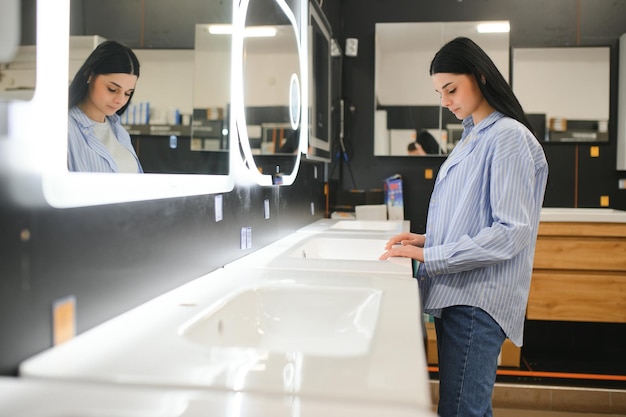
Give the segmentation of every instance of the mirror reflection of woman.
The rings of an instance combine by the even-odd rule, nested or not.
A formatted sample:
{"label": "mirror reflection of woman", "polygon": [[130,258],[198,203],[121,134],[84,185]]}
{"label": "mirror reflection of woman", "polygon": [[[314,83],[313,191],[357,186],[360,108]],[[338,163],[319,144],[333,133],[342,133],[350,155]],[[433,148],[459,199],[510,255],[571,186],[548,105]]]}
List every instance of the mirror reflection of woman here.
{"label": "mirror reflection of woman", "polygon": [[130,135],[122,126],[120,116],[127,108],[134,93],[139,74],[139,61],[131,49],[115,41],[105,41],[96,47],[77,72],[69,88],[68,145],[68,167],[69,171],[92,172],[109,172],[142,173],[143,169],[131,142]]}

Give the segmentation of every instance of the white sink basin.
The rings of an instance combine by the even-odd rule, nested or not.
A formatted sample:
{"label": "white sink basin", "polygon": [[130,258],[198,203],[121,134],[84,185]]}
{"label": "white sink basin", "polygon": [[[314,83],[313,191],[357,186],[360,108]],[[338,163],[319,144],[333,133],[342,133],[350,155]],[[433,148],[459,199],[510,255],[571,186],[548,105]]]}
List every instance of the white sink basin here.
{"label": "white sink basin", "polygon": [[[30,358],[20,364],[19,373],[22,378],[88,382],[121,386],[173,388],[273,395],[298,395],[335,401],[379,402],[416,407],[430,407],[431,401],[420,320],[419,296],[415,279],[401,279],[376,271],[362,272],[318,270],[224,268],[212,272],[91,329],[64,343]],[[306,415],[331,415],[313,412]],[[260,413],[275,416],[279,413]]]}
{"label": "white sink basin", "polygon": [[412,279],[412,259],[397,257],[382,261],[378,258],[384,253],[384,248],[388,240],[385,235],[373,233],[328,233],[296,233],[289,236],[229,264],[224,268],[245,268],[337,271],[371,273],[377,273],[404,278]]}
{"label": "white sink basin", "polygon": [[308,355],[329,356],[353,356],[367,353],[376,326],[382,294],[381,290],[362,288],[304,287],[290,287],[259,287],[239,293],[202,313],[183,326],[181,333],[190,341],[208,347],[235,347],[252,348],[275,352],[300,352]]}
{"label": "white sink basin", "polygon": [[352,260],[371,261],[378,261],[378,259],[383,252],[387,240],[373,239],[344,239],[317,237],[313,237],[291,252],[290,256],[295,258],[314,259]]}
{"label": "white sink basin", "polygon": [[349,220],[327,219],[321,219],[297,230],[300,233],[321,233],[325,232],[340,233],[373,233],[383,235],[387,238],[399,233],[410,231],[410,221],[402,220],[389,220],[385,221],[379,220]]}
{"label": "white sink basin", "polygon": [[360,231],[375,232],[379,231],[388,232],[392,232],[397,231],[399,226],[398,222],[386,221],[376,221],[374,220],[370,221],[348,220],[341,220],[334,224],[330,227],[331,229],[351,231]]}

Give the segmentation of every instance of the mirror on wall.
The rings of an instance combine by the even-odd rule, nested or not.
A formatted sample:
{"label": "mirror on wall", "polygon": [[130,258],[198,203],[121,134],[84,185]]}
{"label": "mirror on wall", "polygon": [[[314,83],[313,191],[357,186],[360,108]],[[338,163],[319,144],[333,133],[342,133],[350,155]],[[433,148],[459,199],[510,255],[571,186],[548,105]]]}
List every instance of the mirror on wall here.
{"label": "mirror on wall", "polygon": [[232,116],[235,120],[242,158],[255,179],[261,185],[287,185],[295,180],[301,156],[302,144],[307,142],[307,116],[303,109],[306,96],[305,42],[306,38],[302,23],[308,9],[303,0],[256,0],[251,2],[242,2],[235,10],[234,27],[240,29],[233,39],[233,75]]}
{"label": "mirror on wall", "polygon": [[[442,45],[456,37],[464,36],[471,38],[488,53],[506,79],[509,73],[509,43],[508,22],[481,21],[477,22],[376,23],[375,78],[375,89],[374,156],[446,156],[458,141],[462,130],[461,121],[440,105],[439,95],[435,92],[429,73],[430,64],[435,54]],[[479,32],[479,25],[489,25],[484,27],[497,28],[488,32]]]}
{"label": "mirror on wall", "polygon": [[[0,145],[0,156],[3,168],[9,172],[9,189],[12,197],[20,204],[44,204],[59,208],[85,206],[225,192],[232,190],[235,181],[229,171],[224,174],[193,173],[175,174],[112,174],[67,172],[67,110],[68,80],[74,75],[70,73],[70,39],[68,30],[70,22],[70,0],[60,0],[52,3],[44,0],[37,0],[36,42],[32,45],[36,55],[34,95],[30,101],[23,101],[10,98],[8,103],[7,138]],[[171,76],[171,64],[184,65],[186,74],[177,74],[178,78],[190,79],[193,71],[193,51],[170,51],[172,55],[163,54],[158,50],[137,50],[140,61],[148,62],[143,58],[148,55],[154,58],[154,67],[160,67]],[[134,104],[145,101],[140,95],[147,92],[151,77],[159,77],[142,64],[142,74],[137,85],[138,92],[133,99]],[[191,100],[192,85],[180,93]],[[157,84],[167,91],[170,86],[161,79]],[[229,166],[233,166],[232,157],[229,152]],[[33,124],[33,115],[37,115],[37,121]],[[167,136],[168,146],[171,138]]]}
{"label": "mirror on wall", "polygon": [[22,7],[21,2],[16,0],[6,0],[0,6],[0,101],[21,100],[27,101],[32,99],[35,91],[36,67],[35,46],[36,7],[30,8],[25,5]]}
{"label": "mirror on wall", "polygon": [[193,87],[192,99],[193,103],[190,134],[191,138],[190,150],[205,155],[206,166],[215,173],[223,174],[228,172],[230,91],[231,71],[231,51],[232,39],[230,33],[224,33],[225,23],[197,24],[195,28]]}
{"label": "mirror on wall", "polygon": [[332,111],[333,94],[332,83],[334,77],[333,70],[333,62],[341,59],[341,52],[333,53],[333,44],[337,48],[332,39],[330,25],[316,1],[311,1],[310,8],[308,55],[309,93],[308,113],[309,117],[309,144],[307,152],[307,158],[321,160],[329,162],[331,158],[333,116]]}
{"label": "mirror on wall", "polygon": [[515,48],[512,52],[512,88],[530,117],[538,139],[548,142],[607,142],[610,98],[610,47],[551,47],[549,48]]}

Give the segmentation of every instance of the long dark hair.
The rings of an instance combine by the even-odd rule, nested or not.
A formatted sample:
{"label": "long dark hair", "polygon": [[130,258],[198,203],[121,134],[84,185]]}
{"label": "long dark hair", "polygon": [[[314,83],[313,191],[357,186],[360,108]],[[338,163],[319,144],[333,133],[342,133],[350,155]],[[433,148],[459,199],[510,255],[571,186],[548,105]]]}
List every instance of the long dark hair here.
{"label": "long dark hair", "polygon": [[489,104],[496,110],[522,123],[533,133],[533,128],[522,107],[509,85],[497,68],[493,61],[480,46],[470,39],[465,37],[457,37],[446,44],[437,52],[430,65],[430,76],[439,73],[470,74],[474,76],[482,94]]}
{"label": "long dark hair", "polygon": [[[135,75],[139,78],[140,70],[140,64],[134,52],[128,47],[120,43],[113,41],[105,41],[97,46],[92,52],[77,72],[69,87],[69,108],[77,105],[84,100],[88,93],[88,82],[90,77],[105,74],[121,73]],[[134,92],[133,90],[126,105],[119,109],[116,114],[122,115],[130,103]]]}

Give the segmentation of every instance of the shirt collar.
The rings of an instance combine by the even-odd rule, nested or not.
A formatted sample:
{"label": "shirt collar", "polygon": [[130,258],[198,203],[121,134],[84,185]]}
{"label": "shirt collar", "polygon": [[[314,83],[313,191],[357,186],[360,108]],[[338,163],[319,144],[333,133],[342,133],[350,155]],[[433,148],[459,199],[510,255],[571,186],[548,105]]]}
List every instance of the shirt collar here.
{"label": "shirt collar", "polygon": [[498,111],[494,111],[476,125],[474,125],[473,116],[468,116],[467,118],[463,119],[462,123],[464,130],[468,132],[476,128],[476,132],[484,129],[490,126],[498,120],[505,116],[504,114]]}
{"label": "shirt collar", "polygon": [[[82,128],[89,127],[93,126],[94,122],[77,106],[74,106],[69,109],[69,117],[73,118]],[[115,113],[111,116],[106,116],[113,124],[117,123],[121,119],[119,115]]]}

